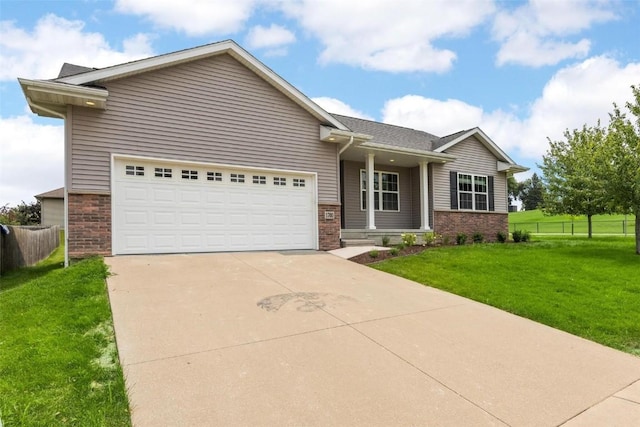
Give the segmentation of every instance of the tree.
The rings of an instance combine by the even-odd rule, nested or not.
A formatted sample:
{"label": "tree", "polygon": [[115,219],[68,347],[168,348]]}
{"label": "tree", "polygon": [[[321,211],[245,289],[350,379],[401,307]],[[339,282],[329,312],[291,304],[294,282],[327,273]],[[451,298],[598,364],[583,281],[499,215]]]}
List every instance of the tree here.
{"label": "tree", "polygon": [[13,225],[36,225],[40,224],[41,216],[41,206],[39,201],[33,202],[27,205],[23,200],[22,203],[15,207],[11,207],[7,204],[0,207],[0,224]]}
{"label": "tree", "polygon": [[544,190],[543,183],[535,172],[531,178],[519,183],[519,190],[518,194],[525,210],[534,210],[543,206],[543,194]]}
{"label": "tree", "polygon": [[509,176],[507,179],[508,195],[509,205],[512,205],[514,201],[518,198],[519,192],[519,185],[517,181],[513,176]]}
{"label": "tree", "polygon": [[610,122],[605,147],[608,158],[604,168],[602,177],[609,195],[611,209],[618,213],[633,214],[635,218],[635,228],[636,254],[640,254],[640,136],[640,87],[632,86],[633,102],[627,102],[626,106],[634,117],[634,122],[628,119],[614,103],[614,111],[610,116]]}
{"label": "tree", "polygon": [[603,148],[607,133],[598,123],[595,127],[583,126],[581,130],[565,131],[565,141],[549,141],[550,146],[543,158],[543,165],[539,165],[542,171],[545,184],[544,201],[544,212],[552,214],[587,215],[588,224],[588,237],[592,238],[592,215],[607,213],[610,206],[609,197],[605,188],[605,182],[602,178],[606,152]]}

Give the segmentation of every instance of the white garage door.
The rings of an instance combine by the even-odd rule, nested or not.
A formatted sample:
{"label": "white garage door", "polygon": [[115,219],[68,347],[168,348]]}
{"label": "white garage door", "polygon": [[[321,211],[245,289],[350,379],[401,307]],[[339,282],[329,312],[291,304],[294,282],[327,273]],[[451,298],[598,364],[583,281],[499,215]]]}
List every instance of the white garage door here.
{"label": "white garage door", "polygon": [[317,240],[315,175],[288,172],[260,171],[226,167],[166,163],[135,159],[115,159],[113,175],[113,254],[131,254],[306,249],[317,249]]}

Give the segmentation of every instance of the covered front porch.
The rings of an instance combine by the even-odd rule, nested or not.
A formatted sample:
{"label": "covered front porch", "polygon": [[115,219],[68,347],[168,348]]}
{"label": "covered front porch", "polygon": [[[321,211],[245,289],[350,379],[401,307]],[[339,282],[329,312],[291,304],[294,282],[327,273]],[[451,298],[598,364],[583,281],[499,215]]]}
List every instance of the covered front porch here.
{"label": "covered front porch", "polygon": [[414,233],[418,238],[418,243],[422,243],[422,235],[433,229],[433,212],[432,165],[445,163],[455,160],[454,156],[421,149],[379,144],[365,138],[357,139],[350,135],[326,134],[325,140],[340,144],[339,154],[340,164],[341,240],[342,245],[381,245],[384,236],[388,236],[390,244],[401,243],[401,233]]}

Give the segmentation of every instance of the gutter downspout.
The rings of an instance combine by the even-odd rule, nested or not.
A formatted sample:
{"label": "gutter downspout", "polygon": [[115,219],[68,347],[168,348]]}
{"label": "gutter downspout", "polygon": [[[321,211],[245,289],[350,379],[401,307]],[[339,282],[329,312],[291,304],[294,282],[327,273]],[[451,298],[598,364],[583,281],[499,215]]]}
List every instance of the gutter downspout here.
{"label": "gutter downspout", "polygon": [[63,119],[65,132],[64,141],[65,152],[64,156],[65,160],[64,176],[65,174],[64,185],[64,256],[64,267],[69,267],[68,238],[68,187],[66,167],[67,161],[67,136],[66,115],[38,105],[34,104],[30,98],[26,97],[28,105],[33,109],[39,109],[52,115]]}
{"label": "gutter downspout", "polygon": [[353,144],[354,140],[354,138],[355,137],[351,136],[349,142],[339,150],[339,155],[340,155]]}

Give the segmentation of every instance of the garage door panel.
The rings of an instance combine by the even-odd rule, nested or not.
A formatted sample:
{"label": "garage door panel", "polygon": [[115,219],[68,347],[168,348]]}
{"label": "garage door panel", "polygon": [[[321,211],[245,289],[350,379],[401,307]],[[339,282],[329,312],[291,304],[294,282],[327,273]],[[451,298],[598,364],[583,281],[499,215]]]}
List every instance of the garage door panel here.
{"label": "garage door panel", "polygon": [[[166,162],[159,165],[146,161],[117,159],[116,163],[113,195],[114,205],[114,254],[265,250],[282,249],[312,249],[316,247],[315,188],[313,176],[282,173],[256,173],[228,167],[207,167],[200,165],[189,166],[188,170],[197,171],[198,179],[185,179],[175,172],[187,168]],[[145,171],[153,171],[161,167],[174,169],[173,175],[160,177],[148,173],[144,176],[125,176],[123,163],[145,166]],[[245,183],[231,182],[231,174],[245,175]],[[292,187],[293,179],[305,179],[305,187]],[[207,180],[209,170],[221,174],[215,180]],[[274,177],[285,179],[287,186],[276,186]],[[254,175],[258,176],[254,183]]]}
{"label": "garage door panel", "polygon": [[128,225],[146,225],[148,222],[148,211],[136,210],[127,210],[123,212],[125,224]]}
{"label": "garage door panel", "polygon": [[132,186],[127,188],[126,189],[124,195],[124,200],[127,202],[132,204],[137,202],[142,203],[148,203],[148,193],[147,189],[143,186]]}
{"label": "garage door panel", "polygon": [[202,237],[201,233],[183,233],[179,235],[180,241],[180,245],[183,251],[200,250],[203,246],[202,241]]}
{"label": "garage door panel", "polygon": [[210,213],[212,212],[206,212],[205,215],[205,223],[208,227],[211,226],[223,226],[226,222],[226,218],[224,213],[222,212]]}
{"label": "garage door panel", "polygon": [[178,225],[189,226],[194,226],[199,227],[203,225],[202,220],[202,212],[196,211],[190,211],[186,212],[181,212],[179,222],[178,220]]}
{"label": "garage door panel", "polygon": [[156,248],[162,251],[168,251],[175,247],[177,243],[177,236],[174,234],[163,234],[160,232],[156,232],[153,237],[153,243],[152,247]]}

